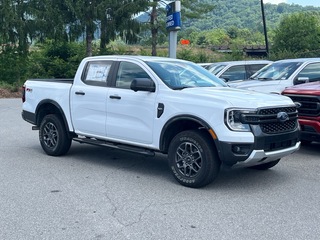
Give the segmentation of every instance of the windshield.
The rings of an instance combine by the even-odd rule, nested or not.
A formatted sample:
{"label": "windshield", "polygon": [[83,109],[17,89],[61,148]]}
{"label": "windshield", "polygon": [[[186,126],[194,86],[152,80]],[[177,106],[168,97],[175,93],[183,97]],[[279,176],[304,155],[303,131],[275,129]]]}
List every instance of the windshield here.
{"label": "windshield", "polygon": [[265,80],[285,80],[289,78],[294,72],[302,63],[303,62],[275,62],[273,63],[268,65],[264,67],[250,77],[250,79]]}
{"label": "windshield", "polygon": [[172,89],[181,89],[191,87],[218,87],[227,86],[225,82],[212,74],[202,67],[198,65],[191,62],[177,61],[167,61],[150,61],[146,62],[159,77],[164,83]]}
{"label": "windshield", "polygon": [[226,64],[223,64],[218,63],[210,65],[207,69],[209,70],[207,71],[209,71],[215,75],[217,75],[221,70],[225,68]]}

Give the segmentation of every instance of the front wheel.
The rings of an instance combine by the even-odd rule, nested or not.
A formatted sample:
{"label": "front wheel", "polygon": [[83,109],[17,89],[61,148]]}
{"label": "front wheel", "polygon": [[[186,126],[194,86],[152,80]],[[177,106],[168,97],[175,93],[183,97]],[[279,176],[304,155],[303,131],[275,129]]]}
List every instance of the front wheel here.
{"label": "front wheel", "polygon": [[266,170],[273,167],[279,163],[280,159],[266,163],[262,164],[249,167],[249,168],[259,170]]}
{"label": "front wheel", "polygon": [[168,153],[169,166],[176,180],[182,185],[195,188],[202,187],[212,182],[217,176],[219,172],[221,163],[217,155],[213,141],[208,134],[199,130],[191,130],[187,131],[184,131],[176,135],[171,142]]}
{"label": "front wheel", "polygon": [[72,139],[69,137],[63,122],[60,117],[56,116],[58,115],[51,114],[44,117],[40,125],[39,136],[40,143],[44,151],[49,155],[53,156],[57,156],[62,155],[68,152],[70,148]]}

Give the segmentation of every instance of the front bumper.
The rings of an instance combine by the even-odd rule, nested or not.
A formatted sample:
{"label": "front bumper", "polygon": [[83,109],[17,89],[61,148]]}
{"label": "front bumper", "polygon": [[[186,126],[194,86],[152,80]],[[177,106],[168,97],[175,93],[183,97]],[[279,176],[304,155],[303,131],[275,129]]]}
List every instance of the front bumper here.
{"label": "front bumper", "polygon": [[291,154],[298,150],[299,150],[301,142],[297,142],[293,147],[288,148],[269,152],[265,152],[264,150],[253,150],[249,157],[244,161],[238,162],[232,167],[247,167],[262,164],[280,159],[281,158]]}
{"label": "front bumper", "polygon": [[291,154],[300,149],[300,132],[298,127],[296,130],[291,132],[271,135],[260,132],[255,134],[254,141],[253,143],[237,142],[219,142],[219,156],[223,164],[230,166],[252,166],[262,164],[279,159]]}
{"label": "front bumper", "polygon": [[301,128],[301,140],[312,141],[320,142],[320,118],[312,119],[306,119],[301,118],[299,121]]}

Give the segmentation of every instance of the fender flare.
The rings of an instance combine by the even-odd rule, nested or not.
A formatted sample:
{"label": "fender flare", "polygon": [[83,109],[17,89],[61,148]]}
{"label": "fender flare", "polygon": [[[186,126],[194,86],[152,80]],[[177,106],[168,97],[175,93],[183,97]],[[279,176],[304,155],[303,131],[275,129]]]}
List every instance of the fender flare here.
{"label": "fender flare", "polygon": [[211,129],[212,129],[210,125],[207,122],[200,118],[192,115],[187,115],[187,114],[185,115],[181,115],[175,116],[171,118],[166,122],[161,131],[160,136],[159,146],[161,151],[162,150],[165,149],[165,134],[170,125],[177,121],[186,120],[193,121],[197,123],[204,128],[209,131]]}
{"label": "fender flare", "polygon": [[36,109],[35,114],[36,112],[36,122],[38,126],[40,125],[39,112],[41,109],[43,105],[48,104],[54,105],[59,112],[60,116],[61,116],[67,130],[68,131],[70,131],[69,127],[68,122],[65,115],[63,110],[59,104],[55,101],[50,99],[43,99],[45,100],[41,100],[37,106]]}

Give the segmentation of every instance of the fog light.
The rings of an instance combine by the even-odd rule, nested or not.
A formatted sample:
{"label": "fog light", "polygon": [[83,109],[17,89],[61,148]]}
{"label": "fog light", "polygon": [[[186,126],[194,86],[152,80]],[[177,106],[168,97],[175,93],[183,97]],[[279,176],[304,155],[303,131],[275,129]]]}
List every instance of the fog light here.
{"label": "fog light", "polygon": [[232,145],[232,152],[236,154],[248,154],[251,148],[250,149],[250,145]]}

